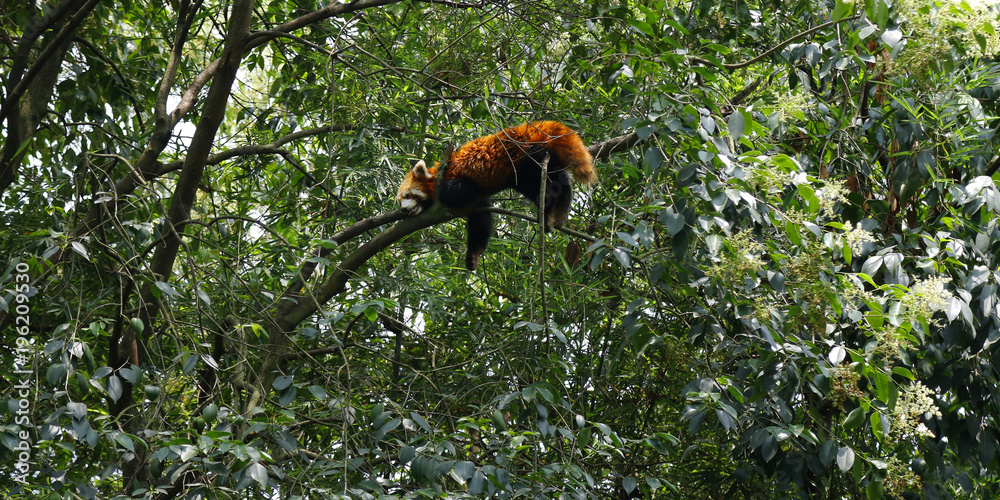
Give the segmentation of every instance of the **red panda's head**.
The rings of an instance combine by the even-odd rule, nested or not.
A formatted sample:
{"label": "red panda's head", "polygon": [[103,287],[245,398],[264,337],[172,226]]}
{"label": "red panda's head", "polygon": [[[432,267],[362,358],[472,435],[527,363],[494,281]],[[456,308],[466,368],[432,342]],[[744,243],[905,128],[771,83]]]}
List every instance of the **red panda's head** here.
{"label": "red panda's head", "polygon": [[414,166],[401,183],[396,198],[402,209],[407,211],[412,215],[416,215],[433,202],[436,168],[428,168],[422,159]]}

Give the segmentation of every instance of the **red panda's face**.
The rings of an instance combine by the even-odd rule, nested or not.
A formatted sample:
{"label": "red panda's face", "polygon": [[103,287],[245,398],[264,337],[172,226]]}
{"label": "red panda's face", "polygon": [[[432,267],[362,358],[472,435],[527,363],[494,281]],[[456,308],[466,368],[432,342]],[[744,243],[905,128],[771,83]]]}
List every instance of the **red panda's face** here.
{"label": "red panda's face", "polygon": [[421,159],[413,168],[404,179],[398,191],[396,198],[402,209],[407,211],[412,215],[419,214],[433,199],[433,189],[435,181],[435,169],[428,169],[425,163]]}

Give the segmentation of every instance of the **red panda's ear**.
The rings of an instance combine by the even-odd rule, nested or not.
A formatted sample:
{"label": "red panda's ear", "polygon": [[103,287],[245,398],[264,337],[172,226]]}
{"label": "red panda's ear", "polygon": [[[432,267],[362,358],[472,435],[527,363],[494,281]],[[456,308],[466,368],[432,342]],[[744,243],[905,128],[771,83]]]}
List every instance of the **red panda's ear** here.
{"label": "red panda's ear", "polygon": [[413,166],[412,172],[415,177],[425,178],[430,176],[429,172],[424,161],[420,160]]}

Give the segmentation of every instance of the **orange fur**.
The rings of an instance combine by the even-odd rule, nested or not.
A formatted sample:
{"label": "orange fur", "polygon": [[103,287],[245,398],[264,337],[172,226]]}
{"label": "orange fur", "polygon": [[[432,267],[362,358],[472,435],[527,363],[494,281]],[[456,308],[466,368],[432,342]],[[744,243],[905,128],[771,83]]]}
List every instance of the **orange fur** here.
{"label": "orange fur", "polygon": [[[577,183],[585,186],[597,181],[591,156],[578,134],[564,124],[554,121],[539,121],[524,124],[469,141],[453,153],[444,179],[465,178],[472,180],[482,191],[483,195],[488,196],[514,186],[517,173],[515,166],[529,151],[539,146],[544,146],[568,168]],[[433,199],[437,165],[429,168],[422,161],[407,174],[399,189],[396,199],[407,208],[411,208],[418,212],[417,204]],[[404,200],[412,200],[408,207]]]}

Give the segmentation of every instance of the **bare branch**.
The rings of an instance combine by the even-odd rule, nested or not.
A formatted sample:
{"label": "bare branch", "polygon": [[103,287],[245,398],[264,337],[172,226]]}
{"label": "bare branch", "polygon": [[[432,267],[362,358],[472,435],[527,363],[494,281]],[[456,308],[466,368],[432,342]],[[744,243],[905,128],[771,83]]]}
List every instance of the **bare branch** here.
{"label": "bare branch", "polygon": [[169,121],[166,111],[166,104],[172,87],[176,80],[177,74],[183,54],[183,48],[196,15],[202,4],[202,0],[197,0],[193,6],[189,6],[189,2],[180,2],[179,7],[177,27],[171,49],[171,54],[158,88],[154,111],[158,130],[166,126],[169,131],[180,117],[169,116]]}
{"label": "bare branch", "polygon": [[816,26],[796,34],[781,42],[757,56],[745,62],[733,64],[718,64],[709,60],[697,57],[691,57],[690,61],[708,66],[719,66],[730,71],[746,67],[765,59],[795,41],[834,25],[859,19],[862,15],[856,15],[835,21],[830,21]]}
{"label": "bare branch", "polygon": [[607,159],[611,155],[631,148],[640,141],[640,137],[637,131],[632,133],[623,135],[604,141],[600,143],[591,145],[588,149],[594,160]]}

